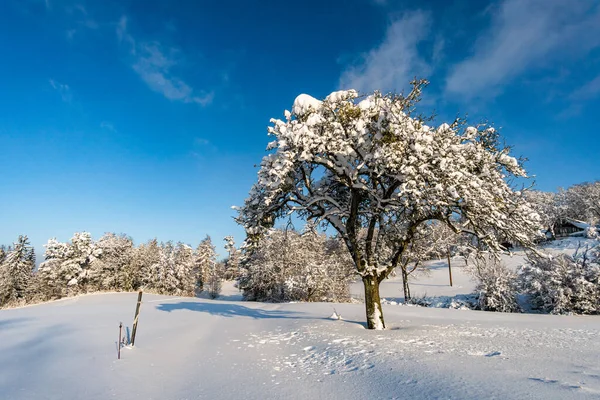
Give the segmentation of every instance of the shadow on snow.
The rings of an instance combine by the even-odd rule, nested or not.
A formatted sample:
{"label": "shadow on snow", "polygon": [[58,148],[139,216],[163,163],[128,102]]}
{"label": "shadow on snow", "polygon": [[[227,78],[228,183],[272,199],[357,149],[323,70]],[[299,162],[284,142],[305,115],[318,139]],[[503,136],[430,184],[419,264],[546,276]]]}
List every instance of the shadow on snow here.
{"label": "shadow on snow", "polygon": [[[156,309],[160,311],[170,312],[180,310],[185,310],[199,312],[204,312],[213,315],[225,317],[247,317],[255,319],[299,319],[336,321],[326,317],[312,317],[300,312],[279,310],[265,310],[258,308],[252,308],[236,304],[209,303],[193,302],[180,302],[178,303],[168,303],[156,305]],[[366,323],[349,320],[341,320],[342,322],[362,325],[366,327]]]}

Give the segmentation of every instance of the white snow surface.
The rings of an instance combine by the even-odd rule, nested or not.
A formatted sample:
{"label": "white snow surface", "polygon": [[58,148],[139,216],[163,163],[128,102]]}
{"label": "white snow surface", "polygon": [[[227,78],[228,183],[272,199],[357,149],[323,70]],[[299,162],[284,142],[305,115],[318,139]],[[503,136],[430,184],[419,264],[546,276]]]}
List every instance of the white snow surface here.
{"label": "white snow surface", "polygon": [[[600,397],[600,317],[494,313],[477,311],[383,305],[387,331],[365,330],[364,304],[293,303],[273,304],[240,301],[239,291],[227,283],[220,299],[172,297],[144,294],[135,348],[122,348],[122,360],[115,359],[119,320],[131,328],[137,293],[123,293],[87,295],[34,306],[0,311],[0,399],[273,399],[430,399],[434,398],[455,399],[596,399]],[[439,261],[429,277],[423,276],[412,282],[413,295],[426,292],[429,296],[450,296],[469,293],[473,286],[457,260],[453,269],[455,286],[447,286],[447,265]],[[401,298],[400,280],[396,278],[383,283],[382,296]],[[563,242],[561,251],[571,248],[568,242]],[[344,319],[329,319],[333,312]]]}
{"label": "white snow surface", "polygon": [[307,94],[301,94],[296,97],[293,105],[292,110],[296,115],[302,115],[312,110],[313,111],[319,108],[322,102]]}

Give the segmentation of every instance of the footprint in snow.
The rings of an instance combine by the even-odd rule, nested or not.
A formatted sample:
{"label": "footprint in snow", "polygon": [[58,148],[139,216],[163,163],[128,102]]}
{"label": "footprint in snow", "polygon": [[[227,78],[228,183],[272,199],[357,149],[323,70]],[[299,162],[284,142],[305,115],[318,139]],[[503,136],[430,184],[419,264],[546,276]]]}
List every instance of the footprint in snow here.
{"label": "footprint in snow", "polygon": [[495,352],[491,352],[487,354],[484,355],[487,357],[491,357],[498,356],[502,354],[500,351],[493,351]]}

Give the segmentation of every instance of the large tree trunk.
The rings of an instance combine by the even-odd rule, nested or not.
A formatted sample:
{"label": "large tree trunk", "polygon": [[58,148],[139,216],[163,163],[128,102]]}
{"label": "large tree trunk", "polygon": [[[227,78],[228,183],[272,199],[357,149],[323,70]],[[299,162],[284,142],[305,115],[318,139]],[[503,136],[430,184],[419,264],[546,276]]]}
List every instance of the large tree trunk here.
{"label": "large tree trunk", "polygon": [[363,278],[365,294],[365,300],[367,323],[367,328],[370,329],[383,330],[385,327],[379,291],[380,280],[374,276],[367,276]]}

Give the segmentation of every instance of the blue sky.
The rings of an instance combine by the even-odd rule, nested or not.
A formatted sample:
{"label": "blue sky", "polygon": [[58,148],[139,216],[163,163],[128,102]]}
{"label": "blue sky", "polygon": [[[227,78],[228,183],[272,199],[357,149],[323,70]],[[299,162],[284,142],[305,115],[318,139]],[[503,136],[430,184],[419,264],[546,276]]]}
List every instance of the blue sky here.
{"label": "blue sky", "polygon": [[436,111],[438,123],[466,113],[474,123],[486,118],[497,126],[516,155],[529,158],[526,165],[542,191],[600,179],[600,130],[595,119],[600,108],[600,1],[541,0],[469,1],[416,1],[370,0],[283,2],[267,1],[139,1],[3,0],[0,5],[0,243],[12,243],[19,234],[28,234],[40,256],[45,242],[53,236],[66,242],[76,231],[89,231],[96,239],[105,232],[128,233],[139,243],[151,238],[179,240],[195,246],[208,233],[221,250],[223,237],[232,233],[240,244],[244,231],[233,223],[231,205],[241,205],[257,174],[255,166],[266,152],[268,119],[281,116],[300,92],[322,97],[342,87],[363,90],[402,90],[415,75],[431,80],[422,104],[424,112]]}

